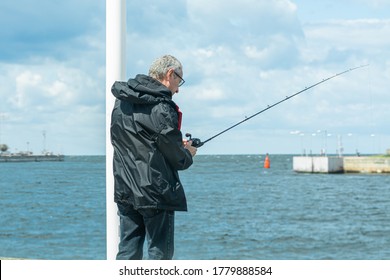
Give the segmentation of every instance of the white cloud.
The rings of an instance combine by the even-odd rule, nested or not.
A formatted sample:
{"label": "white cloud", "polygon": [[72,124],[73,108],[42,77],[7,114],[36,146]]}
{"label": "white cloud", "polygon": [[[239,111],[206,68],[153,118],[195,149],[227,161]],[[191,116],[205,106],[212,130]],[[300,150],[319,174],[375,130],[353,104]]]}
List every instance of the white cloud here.
{"label": "white cloud", "polygon": [[221,88],[216,85],[210,85],[207,89],[202,87],[192,87],[188,93],[186,93],[194,98],[203,101],[201,102],[208,101],[218,101],[224,99],[224,93]]}
{"label": "white cloud", "polygon": [[29,105],[31,98],[31,97],[28,92],[32,90],[39,84],[42,79],[42,77],[29,71],[24,71],[22,72],[16,76],[15,80],[16,84],[16,90],[15,94],[10,94],[8,98],[8,101],[17,108],[22,108]]}
{"label": "white cloud", "polygon": [[[0,29],[2,40],[0,47],[0,97],[3,101],[0,105],[0,114],[8,116],[2,122],[1,141],[6,141],[13,151],[25,149],[25,143],[30,141],[30,147],[35,152],[41,152],[41,132],[46,130],[49,145],[68,154],[101,154],[105,152],[104,124],[105,110],[104,76],[105,72],[105,6],[104,1],[87,0],[82,2],[72,0],[59,3],[48,0],[39,0],[32,5],[31,1],[22,0],[17,2],[2,1],[0,5],[0,23],[4,28]],[[75,116],[72,122],[67,121],[70,116]],[[69,144],[77,138],[77,145]]]}
{"label": "white cloud", "polygon": [[[365,47],[365,48],[374,47],[380,45],[390,44],[390,36],[383,36],[383,35],[390,32],[390,20],[368,19],[360,19],[356,20],[334,20],[307,25],[305,33],[308,39],[309,39],[313,42],[327,42],[326,45],[335,46],[342,48],[355,49]],[[362,38],[364,35],[364,41]],[[371,50],[375,52],[375,49]]]}
{"label": "white cloud", "polygon": [[[71,151],[87,149],[86,153],[94,153],[88,150],[94,147],[96,153],[104,153],[104,133],[105,95],[102,83],[97,80],[93,72],[89,73],[82,69],[77,69],[57,61],[51,61],[38,65],[32,65],[0,64],[0,70],[3,74],[0,78],[0,82],[3,86],[0,92],[0,99],[5,100],[0,107],[0,112],[7,112],[7,119],[3,123],[3,140],[8,139],[9,145],[14,149],[23,147],[26,141],[34,142],[33,138],[40,137],[41,131],[46,130],[52,141],[61,142],[61,136],[64,142],[70,142],[68,138],[75,137],[80,139],[80,134],[86,133],[85,138],[94,138],[94,144],[79,142],[80,148],[73,146],[65,150],[70,153],[76,153]],[[25,133],[21,134],[20,131],[28,131],[30,135]],[[71,116],[73,121],[68,121]],[[87,132],[93,130],[93,134]],[[39,149],[33,152],[40,152]]]}
{"label": "white cloud", "polygon": [[359,0],[359,2],[361,2],[372,7],[376,8],[376,9],[389,7],[390,5],[390,1],[388,0]]}

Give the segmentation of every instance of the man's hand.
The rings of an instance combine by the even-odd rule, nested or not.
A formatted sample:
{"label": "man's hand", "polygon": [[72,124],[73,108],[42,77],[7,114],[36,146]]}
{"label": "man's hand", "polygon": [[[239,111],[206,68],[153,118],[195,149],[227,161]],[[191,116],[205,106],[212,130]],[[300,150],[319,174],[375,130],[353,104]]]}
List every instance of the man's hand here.
{"label": "man's hand", "polygon": [[197,150],[197,148],[192,146],[192,142],[191,140],[189,141],[185,139],[183,139],[183,144],[185,149],[189,150],[193,158],[196,154]]}

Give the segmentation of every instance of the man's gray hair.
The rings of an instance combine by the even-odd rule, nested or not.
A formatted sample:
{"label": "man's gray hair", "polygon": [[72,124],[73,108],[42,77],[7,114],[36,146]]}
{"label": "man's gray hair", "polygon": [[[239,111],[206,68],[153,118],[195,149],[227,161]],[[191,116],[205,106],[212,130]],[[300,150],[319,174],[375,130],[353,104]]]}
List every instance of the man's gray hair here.
{"label": "man's gray hair", "polygon": [[170,55],[165,55],[155,60],[150,67],[149,72],[149,76],[158,80],[163,80],[165,75],[170,69],[173,69],[180,72],[177,74],[182,74],[182,65],[179,60],[174,57]]}

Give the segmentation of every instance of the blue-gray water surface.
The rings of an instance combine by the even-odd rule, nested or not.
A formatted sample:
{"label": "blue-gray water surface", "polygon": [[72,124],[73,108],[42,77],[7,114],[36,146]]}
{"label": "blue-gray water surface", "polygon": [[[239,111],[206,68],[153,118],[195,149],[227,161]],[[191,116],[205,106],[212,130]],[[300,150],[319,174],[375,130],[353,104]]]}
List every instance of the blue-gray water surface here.
{"label": "blue-gray water surface", "polygon": [[189,213],[177,213],[177,230],[176,258],[181,259],[337,259],[390,259],[390,176],[381,174],[299,174],[292,171],[292,156],[271,156],[271,169],[263,169],[263,158],[256,155],[246,156],[198,156],[193,167],[181,173],[183,183],[186,187],[189,207]]}
{"label": "blue-gray water surface", "polygon": [[104,259],[106,255],[106,221],[105,160],[105,156],[85,157],[73,157],[67,156],[63,162],[34,162],[12,163],[0,163],[0,256],[5,257],[35,259]]}
{"label": "blue-gray water surface", "polygon": [[[292,171],[292,155],[271,155],[271,169],[262,168],[264,158],[257,155],[198,155],[190,169],[179,173],[186,190],[189,212],[176,212],[175,259],[296,259],[300,260],[317,259],[390,259],[390,174],[299,174]],[[35,259],[106,259],[105,208],[105,157],[66,157],[64,162],[0,163],[0,201],[2,209],[0,213],[0,256]]]}

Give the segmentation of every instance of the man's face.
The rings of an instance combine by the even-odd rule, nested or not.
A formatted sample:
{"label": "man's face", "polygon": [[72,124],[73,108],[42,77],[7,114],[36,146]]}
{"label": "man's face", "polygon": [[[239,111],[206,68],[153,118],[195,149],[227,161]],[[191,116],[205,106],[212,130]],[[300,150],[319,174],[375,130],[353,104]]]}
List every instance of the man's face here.
{"label": "man's face", "polygon": [[178,70],[170,69],[167,73],[164,81],[161,82],[172,92],[172,95],[179,92],[179,87],[184,83],[184,79],[182,77],[183,73],[182,72]]}

